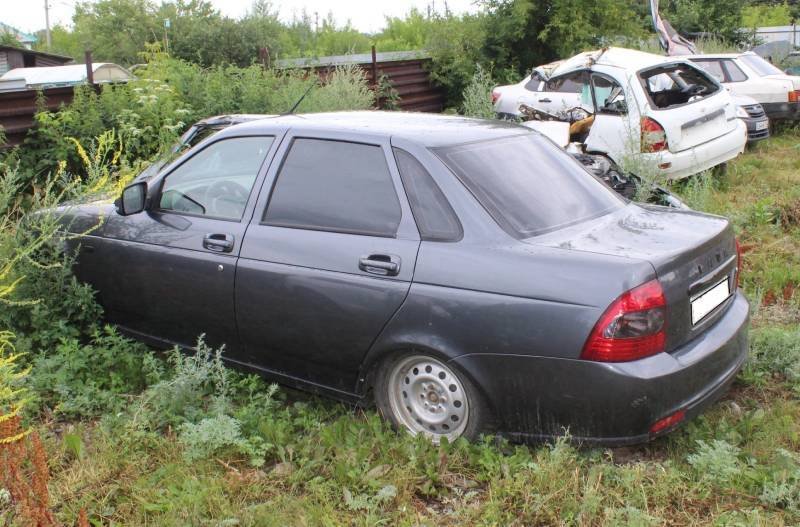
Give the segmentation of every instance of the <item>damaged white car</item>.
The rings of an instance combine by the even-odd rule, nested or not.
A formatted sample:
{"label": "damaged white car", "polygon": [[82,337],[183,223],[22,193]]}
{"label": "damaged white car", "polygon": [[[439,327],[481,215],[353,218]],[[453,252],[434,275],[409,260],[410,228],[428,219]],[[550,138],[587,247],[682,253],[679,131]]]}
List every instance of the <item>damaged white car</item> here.
{"label": "damaged white car", "polygon": [[653,175],[669,179],[680,179],[725,163],[743,152],[747,139],[746,125],[737,117],[737,108],[730,95],[713,77],[684,59],[660,56],[622,48],[607,48],[599,51],[582,53],[559,63],[537,68],[519,84],[494,88],[492,95],[498,117],[523,117],[523,109],[530,126],[552,134],[554,121],[568,124],[569,142],[586,153],[604,155],[622,167],[637,166]]}

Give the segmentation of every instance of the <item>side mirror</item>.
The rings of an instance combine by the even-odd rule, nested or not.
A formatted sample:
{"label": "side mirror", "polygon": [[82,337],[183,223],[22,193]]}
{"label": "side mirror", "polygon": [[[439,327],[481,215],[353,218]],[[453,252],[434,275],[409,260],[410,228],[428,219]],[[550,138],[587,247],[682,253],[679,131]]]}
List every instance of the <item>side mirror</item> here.
{"label": "side mirror", "polygon": [[115,201],[116,210],[120,215],[125,216],[135,214],[145,210],[147,193],[147,183],[143,181],[129,185],[124,189],[120,198]]}

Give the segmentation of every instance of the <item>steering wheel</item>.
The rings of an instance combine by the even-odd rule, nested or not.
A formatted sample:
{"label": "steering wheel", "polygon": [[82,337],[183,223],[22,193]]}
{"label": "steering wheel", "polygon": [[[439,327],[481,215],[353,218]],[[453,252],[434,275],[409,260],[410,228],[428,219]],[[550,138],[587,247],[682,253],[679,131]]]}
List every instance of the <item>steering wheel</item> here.
{"label": "steering wheel", "polygon": [[233,217],[241,215],[243,207],[246,203],[249,196],[249,191],[243,186],[231,181],[218,181],[209,186],[206,190],[204,200],[208,208],[208,214],[216,216]]}
{"label": "steering wheel", "polygon": [[567,118],[567,122],[571,124],[575,122],[580,121],[589,117],[593,115],[593,114],[581,106],[576,106],[563,111]]}
{"label": "steering wheel", "polygon": [[693,84],[694,85],[689,85],[681,89],[681,93],[685,94],[690,97],[703,94],[707,91],[707,87],[699,85]]}

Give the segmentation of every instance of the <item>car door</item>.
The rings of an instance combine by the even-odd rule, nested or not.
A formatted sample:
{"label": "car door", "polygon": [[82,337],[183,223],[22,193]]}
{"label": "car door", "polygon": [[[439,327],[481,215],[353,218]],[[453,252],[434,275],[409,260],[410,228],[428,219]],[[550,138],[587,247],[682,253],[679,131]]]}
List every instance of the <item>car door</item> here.
{"label": "car door", "polygon": [[704,58],[700,59],[689,59],[695,64],[714,77],[717,81],[721,83],[734,95],[743,96],[758,97],[760,89],[758,85],[757,79],[749,79],[745,73],[732,59],[712,58]]}
{"label": "car door", "polygon": [[271,167],[241,251],[236,278],[236,317],[248,363],[267,370],[345,392],[353,392],[360,363],[380,331],[404,301],[412,279],[420,239],[401,186],[387,138],[330,133],[312,134],[288,135],[277,155],[281,162]]}
{"label": "car door", "polygon": [[540,108],[538,100],[542,94],[541,90],[545,87],[545,82],[538,71],[534,71],[521,82],[515,86],[512,96],[513,100],[512,107],[508,109],[508,113],[519,114],[519,105],[525,104],[534,108]]}
{"label": "car door", "polygon": [[639,134],[640,126],[637,106],[624,91],[620,83],[611,76],[595,72],[591,74],[590,84],[593,106],[594,120],[585,141],[587,151],[606,154],[618,163],[628,154],[632,154],[639,151]]}
{"label": "car door", "polygon": [[187,158],[163,177],[150,182],[157,190],[154,204],[146,211],[128,216],[112,215],[105,228],[101,259],[104,266],[113,272],[106,273],[106,282],[98,287],[108,318],[131,331],[184,346],[193,346],[200,334],[206,334],[206,342],[214,346],[226,345],[232,354],[238,347],[233,304],[235,264],[255,202],[255,188],[261,168],[276,148],[276,136],[226,137],[209,144]]}
{"label": "car door", "polygon": [[555,113],[577,107],[582,106],[582,95],[588,83],[588,72],[582,70],[569,73],[549,79],[544,85],[543,89],[538,95],[536,107],[550,113]]}

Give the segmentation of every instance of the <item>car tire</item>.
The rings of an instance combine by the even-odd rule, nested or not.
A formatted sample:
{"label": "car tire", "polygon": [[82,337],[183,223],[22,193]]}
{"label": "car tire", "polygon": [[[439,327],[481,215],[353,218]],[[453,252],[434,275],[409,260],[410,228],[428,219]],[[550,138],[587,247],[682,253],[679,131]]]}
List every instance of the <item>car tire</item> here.
{"label": "car tire", "polygon": [[451,365],[430,354],[417,352],[395,355],[382,362],[376,373],[374,388],[376,406],[383,417],[399,430],[405,430],[414,435],[423,434],[436,444],[446,437],[451,442],[460,437],[472,440],[479,438],[480,434],[488,431],[490,422],[490,412],[481,393],[468,376]]}

